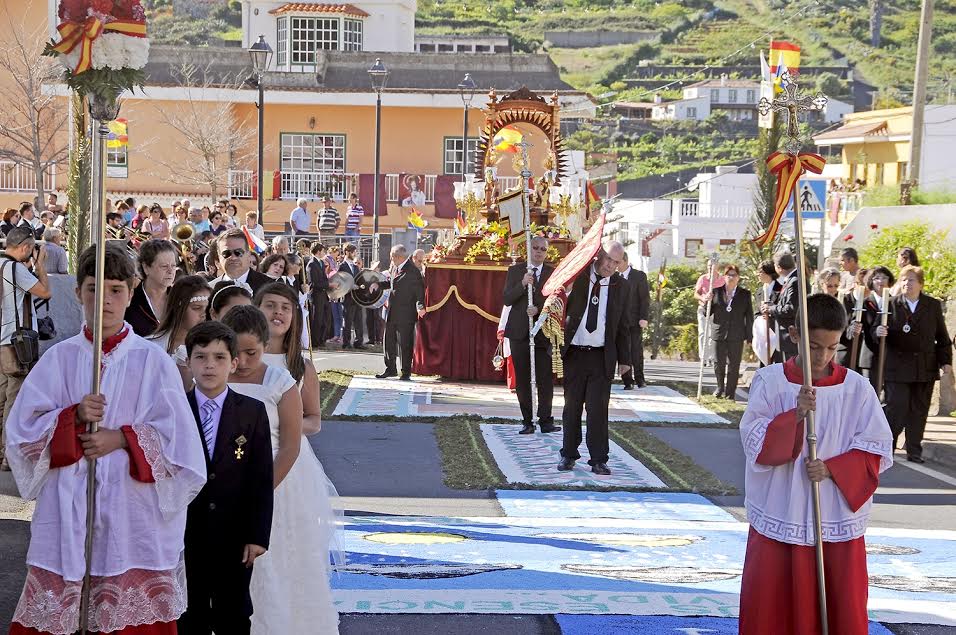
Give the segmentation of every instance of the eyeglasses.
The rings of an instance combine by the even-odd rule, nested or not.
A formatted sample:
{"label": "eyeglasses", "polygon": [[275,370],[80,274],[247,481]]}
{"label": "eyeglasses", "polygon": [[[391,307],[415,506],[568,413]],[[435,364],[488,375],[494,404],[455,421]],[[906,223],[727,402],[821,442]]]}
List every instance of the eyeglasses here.
{"label": "eyeglasses", "polygon": [[237,258],[241,257],[247,253],[247,250],[243,248],[237,248],[232,250],[228,249],[222,250],[220,253],[223,258],[237,257]]}
{"label": "eyeglasses", "polygon": [[738,274],[731,272],[725,274],[725,277],[730,278],[738,278],[739,276]]}

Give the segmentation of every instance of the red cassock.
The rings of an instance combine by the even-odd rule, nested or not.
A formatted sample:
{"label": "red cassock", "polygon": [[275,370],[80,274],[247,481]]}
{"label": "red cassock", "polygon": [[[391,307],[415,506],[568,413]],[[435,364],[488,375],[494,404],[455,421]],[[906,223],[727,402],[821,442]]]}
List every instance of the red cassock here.
{"label": "red cassock", "polygon": [[[741,585],[739,631],[740,635],[815,635],[821,633],[819,611],[815,547],[789,544],[767,538],[750,528]],[[864,537],[844,542],[824,542],[824,555],[829,633],[833,635],[866,635],[868,631],[867,603],[868,597],[868,580]],[[855,512],[872,496],[878,486],[880,457],[860,450],[852,450],[825,461],[832,479],[851,509]],[[795,460],[801,452],[804,441],[804,422],[797,419],[796,409],[779,415],[771,421],[757,462],[763,465],[776,466]],[[846,368],[835,366],[830,376],[813,383],[816,387],[843,383]],[[793,383],[803,383],[796,364],[785,365],[786,378]]]}

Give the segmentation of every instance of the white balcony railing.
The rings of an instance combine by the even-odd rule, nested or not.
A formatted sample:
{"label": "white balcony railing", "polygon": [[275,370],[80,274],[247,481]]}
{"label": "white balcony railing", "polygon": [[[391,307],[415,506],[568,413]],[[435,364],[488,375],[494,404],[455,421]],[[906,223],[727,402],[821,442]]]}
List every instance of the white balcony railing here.
{"label": "white balcony railing", "polygon": [[681,217],[696,217],[699,213],[699,203],[695,200],[682,200],[677,201],[678,205],[679,215]]}
{"label": "white balcony railing", "polygon": [[[399,203],[402,187],[401,179],[402,175],[398,174],[386,174],[385,179],[386,201],[389,203]],[[437,181],[437,175],[424,175],[424,185],[423,187],[426,198],[426,203],[434,203],[435,186]]]}
{"label": "white balcony railing", "polygon": [[[10,161],[0,161],[0,191],[17,192],[36,192],[36,183],[35,172],[31,166]],[[44,189],[48,192],[55,190],[56,172],[56,164],[51,164],[44,177]]]}
{"label": "white balcony railing", "polygon": [[228,177],[228,190],[230,199],[252,199],[254,196],[254,179],[255,173],[251,170],[229,170]]}
{"label": "white balcony railing", "polygon": [[282,170],[280,174],[281,185],[280,198],[284,200],[294,200],[300,198],[315,200],[327,195],[331,196],[335,201],[344,201],[356,183],[356,174],[337,172],[303,172]]}

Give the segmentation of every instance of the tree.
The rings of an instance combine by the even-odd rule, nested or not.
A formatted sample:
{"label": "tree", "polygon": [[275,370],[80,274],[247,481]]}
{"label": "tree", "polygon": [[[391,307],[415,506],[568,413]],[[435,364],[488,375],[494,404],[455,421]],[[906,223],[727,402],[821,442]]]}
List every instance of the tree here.
{"label": "tree", "polygon": [[42,27],[29,29],[22,15],[15,17],[10,10],[10,3],[4,3],[3,15],[6,21],[7,36],[0,43],[0,84],[10,87],[4,97],[4,106],[0,111],[0,159],[31,167],[35,179],[35,187],[40,205],[45,201],[44,180],[54,164],[64,162],[68,154],[68,148],[63,130],[67,119],[65,100],[43,89],[45,85],[60,83],[61,69],[56,60],[42,55],[47,35]]}
{"label": "tree", "polygon": [[766,161],[768,156],[777,150],[781,137],[782,125],[779,116],[773,116],[773,127],[759,129],[754,167],[758,181],[753,196],[754,212],[749,222],[746,234],[748,239],[740,245],[740,255],[749,273],[755,271],[761,262],[770,258],[780,245],[781,239],[779,234],[767,246],[760,248],[751,241],[764,233],[769,226],[774,214],[774,208],[777,191],[777,176],[769,171]]}
{"label": "tree", "polygon": [[916,248],[925,277],[925,293],[941,299],[952,299],[956,293],[956,252],[954,252],[952,239],[945,230],[935,230],[926,222],[910,222],[880,229],[860,250],[860,261],[865,267],[885,266],[894,272],[898,270],[896,260],[899,249],[903,247]]}
{"label": "tree", "polygon": [[870,36],[871,46],[878,49],[881,45],[881,35],[884,6],[883,0],[868,0],[869,18]]}
{"label": "tree", "polygon": [[221,89],[239,89],[243,87],[242,77],[213,78],[208,68],[203,69],[184,61],[175,74],[186,95],[182,100],[161,102],[154,107],[160,119],[175,136],[170,140],[180,151],[171,159],[157,158],[153,161],[168,172],[153,174],[183,185],[206,187],[214,201],[227,185],[229,169],[250,165],[257,155],[257,129],[237,117],[233,104],[227,100],[203,99],[211,92]]}
{"label": "tree", "polygon": [[86,106],[86,99],[74,92],[71,97],[73,149],[70,155],[67,193],[69,214],[67,216],[67,250],[69,258],[69,270],[75,273],[79,255],[90,245],[90,199],[91,185],[89,176],[91,172],[91,141],[87,135],[89,119]]}

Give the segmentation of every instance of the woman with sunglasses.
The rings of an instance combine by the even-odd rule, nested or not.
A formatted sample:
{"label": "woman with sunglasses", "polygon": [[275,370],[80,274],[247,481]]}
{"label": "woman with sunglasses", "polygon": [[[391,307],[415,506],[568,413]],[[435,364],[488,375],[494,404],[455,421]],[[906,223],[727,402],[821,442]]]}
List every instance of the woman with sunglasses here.
{"label": "woman with sunglasses", "polygon": [[[154,205],[149,211],[149,218],[144,222],[143,229],[150,234],[153,239],[169,239],[170,235],[170,230],[168,221],[162,218],[163,214],[162,206]],[[139,208],[141,215],[143,210],[147,209],[147,205],[143,205]]]}
{"label": "woman with sunglasses", "polygon": [[213,212],[210,217],[210,230],[213,235],[217,237],[227,231],[228,227],[223,222],[223,215],[217,208],[217,211]]}

